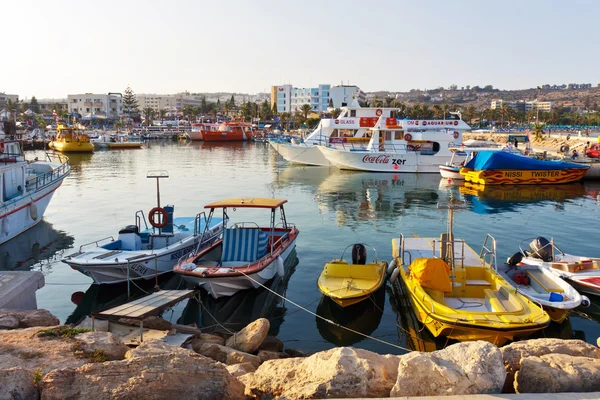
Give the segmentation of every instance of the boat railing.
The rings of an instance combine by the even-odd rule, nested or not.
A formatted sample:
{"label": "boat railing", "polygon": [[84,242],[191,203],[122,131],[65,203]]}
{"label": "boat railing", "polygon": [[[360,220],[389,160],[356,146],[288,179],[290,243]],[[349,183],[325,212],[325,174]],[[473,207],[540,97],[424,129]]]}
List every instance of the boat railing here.
{"label": "boat railing", "polygon": [[[538,251],[542,250],[550,245],[552,249],[552,260],[555,260],[555,255],[556,255],[555,251],[558,251],[561,255],[565,255],[565,253],[559,248],[555,245],[554,240],[555,239],[551,238],[550,242],[544,246],[540,249]],[[519,245],[519,249],[521,253],[525,256],[526,252],[531,253],[531,251],[523,249],[523,243],[528,242],[532,242],[530,241],[537,239],[535,238],[529,238],[521,241]]]}
{"label": "boat railing", "polygon": [[[446,237],[447,234],[444,234],[442,239],[432,239],[432,250],[434,258],[438,256],[446,261],[450,261],[452,267],[457,267],[456,261],[460,261],[459,267],[464,269],[465,252],[465,248],[466,244],[464,240],[460,239],[455,239],[452,237]],[[460,257],[455,257],[455,244],[459,244],[460,248]],[[437,255],[436,250],[436,244],[439,243],[440,248],[439,255]]]}
{"label": "boat railing", "polygon": [[142,230],[141,222],[143,221],[144,222],[145,230],[149,229],[143,210],[138,210],[135,214],[135,223],[138,228],[138,230]]}
{"label": "boat railing", "polygon": [[52,169],[52,170],[41,175],[29,178],[26,185],[28,190],[33,190],[37,191],[44,188],[49,185],[55,182],[64,178],[70,171],[70,166],[68,162],[68,158],[65,156],[56,155],[47,153],[48,160],[52,163],[55,159],[61,163],[57,168]]}
{"label": "boat railing", "polygon": [[[491,268],[495,270],[497,269],[496,250],[496,241],[494,237],[487,233],[483,243],[482,248],[479,254],[479,257],[482,261],[484,267],[487,261],[487,263]],[[488,241],[490,242],[488,245]]]}
{"label": "boat railing", "polygon": [[[412,264],[412,255],[409,250],[405,250],[405,246],[404,241],[405,243],[405,238],[403,234],[401,233],[399,238],[400,242],[400,249],[399,254],[401,258],[402,262],[402,266]],[[409,258],[409,260],[408,264],[405,264],[404,260],[405,260],[404,254],[408,254]]]}
{"label": "boat railing", "polygon": [[104,241],[109,239],[112,241],[114,241],[114,237],[112,236],[108,236],[88,243],[82,244],[79,248],[79,252],[81,252],[83,248],[89,246],[93,244],[96,244],[96,247],[98,247],[100,243]]}
{"label": "boat railing", "polygon": [[200,232],[200,231],[202,224],[202,217],[204,220],[204,226],[207,227],[207,218],[205,213],[204,211],[199,213],[198,213],[195,218],[194,225],[194,236],[197,236]]}

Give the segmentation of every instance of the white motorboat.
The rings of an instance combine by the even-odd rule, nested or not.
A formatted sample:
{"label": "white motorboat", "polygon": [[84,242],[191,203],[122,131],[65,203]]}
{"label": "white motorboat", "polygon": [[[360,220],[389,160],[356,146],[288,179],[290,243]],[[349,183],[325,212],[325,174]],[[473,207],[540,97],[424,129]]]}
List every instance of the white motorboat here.
{"label": "white motorboat", "polygon": [[108,134],[100,135],[98,138],[90,140],[94,147],[98,149],[138,149],[143,146],[143,142],[140,136],[136,135],[118,134],[110,134],[106,133]]}
{"label": "white motorboat", "polygon": [[540,304],[554,322],[562,323],[572,311],[582,303],[583,298],[573,287],[557,275],[553,274],[549,269],[538,265],[519,264],[522,258],[522,253],[518,253],[508,259],[507,263],[498,265],[496,269],[500,275],[523,295],[533,302]]}
{"label": "white motorboat", "polygon": [[462,120],[458,114],[452,114],[452,119],[438,120],[398,120],[394,118],[379,118],[375,126],[365,134],[371,137],[366,148],[353,146],[352,143],[343,143],[341,147],[337,146],[323,145],[317,146],[330,163],[341,169],[376,172],[413,173],[438,173],[440,165],[444,165],[452,159],[450,148],[460,145],[462,138],[462,133],[470,127]]}
{"label": "white motorboat", "polygon": [[528,250],[523,250],[523,243],[531,239],[526,239],[521,243],[520,252],[523,256],[518,265],[535,265],[544,267],[570,284],[580,292],[597,296],[600,296],[600,258],[586,257],[568,254],[559,249],[555,244],[553,240],[549,241],[542,237],[538,237],[531,242]]}
{"label": "white motorboat", "polygon": [[[222,239],[208,247],[182,258],[173,269],[187,281],[206,290],[215,298],[230,296],[241,290],[257,288],[274,278],[276,274],[282,277],[285,273],[284,265],[293,252],[298,231],[294,225],[287,222],[283,206],[288,200],[270,198],[238,198],[219,201],[205,206],[210,210],[208,220],[210,225],[216,209],[222,209],[225,223],[229,220],[228,210],[245,209],[270,209],[270,226],[262,227],[253,222],[240,222],[224,230]],[[275,224],[277,210],[279,210],[280,224]]]}
{"label": "white motorboat", "polygon": [[[195,250],[201,250],[214,244],[223,232],[223,220],[214,217],[208,222],[204,212],[198,214],[194,217],[173,217],[174,205],[160,207],[160,195],[158,205],[148,213],[148,222],[142,210],[135,212],[135,224],[127,226],[120,230],[116,240],[111,236],[82,245],[77,252],[66,256],[62,261],[74,269],[92,278],[96,284],[109,284],[140,279],[151,279],[158,275],[170,272],[180,258]],[[151,178],[167,177],[166,173],[161,175],[148,175]]]}
{"label": "white motorboat", "polygon": [[[465,142],[465,146],[455,147],[449,149],[452,154],[450,161],[442,165],[439,165],[439,171],[441,176],[448,179],[464,181],[464,176],[460,174],[460,169],[480,151],[505,151],[517,154],[523,154],[521,151],[511,145],[501,147],[500,145],[483,147],[477,146],[467,146]],[[457,161],[457,157],[462,160],[459,164]]]}
{"label": "white motorboat", "polygon": [[0,122],[0,244],[4,243],[32,227],[41,221],[44,213],[49,204],[54,193],[71,171],[67,156],[47,153],[48,161],[26,160],[18,141],[7,139],[6,135],[11,135],[12,124],[5,122]]}
{"label": "white motorboat", "polygon": [[397,108],[361,108],[357,103],[350,107],[343,107],[339,116],[334,119],[321,119],[317,127],[302,141],[294,140],[290,142],[273,139],[269,141],[271,146],[287,161],[294,164],[317,166],[330,166],[331,164],[316,146],[322,144],[326,144],[332,147],[336,147],[344,144],[351,144],[356,147],[366,147],[370,139],[366,132],[373,127],[380,118],[396,118]]}

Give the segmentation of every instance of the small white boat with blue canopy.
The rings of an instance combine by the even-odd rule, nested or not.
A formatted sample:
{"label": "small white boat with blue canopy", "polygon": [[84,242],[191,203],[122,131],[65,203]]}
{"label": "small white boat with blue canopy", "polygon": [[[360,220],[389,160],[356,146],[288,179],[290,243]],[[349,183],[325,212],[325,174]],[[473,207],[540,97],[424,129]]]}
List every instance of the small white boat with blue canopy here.
{"label": "small white boat with blue canopy", "polygon": [[[159,275],[173,271],[173,267],[180,258],[191,252],[208,247],[219,239],[223,230],[223,220],[215,217],[208,221],[203,211],[194,217],[174,217],[174,205],[160,207],[160,194],[158,194],[158,205],[149,212],[147,221],[143,211],[135,212],[135,225],[129,225],[120,230],[116,240],[111,236],[82,245],[77,252],[67,256],[62,260],[74,269],[92,278],[96,284],[108,284],[140,279],[151,279]],[[157,173],[150,173],[148,177],[157,179],[157,189],[159,179],[168,177],[167,172],[161,171]]]}
{"label": "small white boat with blue canopy", "polygon": [[[224,230],[222,240],[218,240],[210,246],[182,258],[173,269],[187,281],[206,290],[215,298],[231,296],[240,290],[258,288],[279,274],[282,278],[285,274],[285,265],[293,252],[298,231],[294,225],[287,222],[283,205],[287,200],[271,198],[238,198],[219,201],[205,206],[210,210],[208,220],[209,225],[216,209],[222,209],[225,225],[229,220],[228,210],[234,210],[241,208],[270,209],[270,226],[261,227],[254,222],[240,222]],[[277,210],[279,210],[280,223],[275,223]]]}

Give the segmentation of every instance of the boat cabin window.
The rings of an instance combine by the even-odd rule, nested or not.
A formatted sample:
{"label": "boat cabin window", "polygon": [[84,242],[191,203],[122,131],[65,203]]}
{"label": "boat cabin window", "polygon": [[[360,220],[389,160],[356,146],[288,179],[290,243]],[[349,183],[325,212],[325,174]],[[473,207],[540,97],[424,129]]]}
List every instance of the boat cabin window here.
{"label": "boat cabin window", "polygon": [[384,131],[385,135],[385,139],[386,141],[390,141],[392,140],[392,136],[393,132],[389,131]]}
{"label": "boat cabin window", "polygon": [[404,138],[404,132],[402,131],[395,131],[395,140],[403,140]]}
{"label": "boat cabin window", "polygon": [[356,110],[350,110],[350,117],[356,117]]}

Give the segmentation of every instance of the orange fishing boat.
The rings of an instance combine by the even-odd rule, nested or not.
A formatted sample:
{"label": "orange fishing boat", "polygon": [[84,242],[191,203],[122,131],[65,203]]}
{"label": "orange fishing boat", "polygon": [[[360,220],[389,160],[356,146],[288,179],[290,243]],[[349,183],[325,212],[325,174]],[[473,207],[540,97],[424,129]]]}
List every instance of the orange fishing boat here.
{"label": "orange fishing boat", "polygon": [[189,138],[193,141],[200,141],[204,140],[204,132],[209,131],[215,131],[219,128],[219,124],[209,123],[199,123],[195,124],[192,124],[190,132],[188,134]]}
{"label": "orange fishing boat", "polygon": [[244,141],[249,140],[254,136],[255,132],[251,124],[246,123],[242,121],[238,121],[232,120],[232,121],[209,127],[211,129],[203,129],[202,132],[203,139],[206,141]]}

